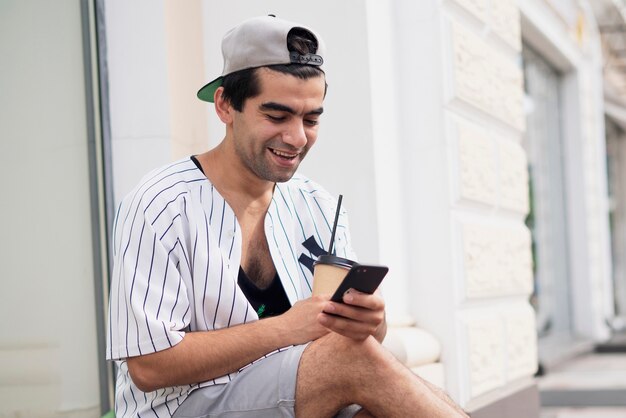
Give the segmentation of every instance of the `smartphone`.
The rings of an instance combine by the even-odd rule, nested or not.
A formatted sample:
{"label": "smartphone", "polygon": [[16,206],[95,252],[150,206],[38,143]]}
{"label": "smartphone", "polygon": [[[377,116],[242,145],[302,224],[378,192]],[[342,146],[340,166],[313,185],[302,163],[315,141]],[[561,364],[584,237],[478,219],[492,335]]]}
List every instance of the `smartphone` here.
{"label": "smartphone", "polygon": [[388,271],[388,266],[356,264],[351,268],[331,298],[333,302],[343,303],[343,296],[346,291],[352,288],[361,292],[371,294],[377,289]]}

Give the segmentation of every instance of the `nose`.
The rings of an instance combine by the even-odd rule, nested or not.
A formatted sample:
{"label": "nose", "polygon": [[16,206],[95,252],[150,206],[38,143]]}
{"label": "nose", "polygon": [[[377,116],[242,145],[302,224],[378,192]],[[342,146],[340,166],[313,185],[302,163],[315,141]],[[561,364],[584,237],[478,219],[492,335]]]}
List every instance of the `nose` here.
{"label": "nose", "polygon": [[283,133],[282,140],[283,138],[283,142],[297,149],[301,149],[307,144],[308,140],[306,135],[303,120],[294,119]]}

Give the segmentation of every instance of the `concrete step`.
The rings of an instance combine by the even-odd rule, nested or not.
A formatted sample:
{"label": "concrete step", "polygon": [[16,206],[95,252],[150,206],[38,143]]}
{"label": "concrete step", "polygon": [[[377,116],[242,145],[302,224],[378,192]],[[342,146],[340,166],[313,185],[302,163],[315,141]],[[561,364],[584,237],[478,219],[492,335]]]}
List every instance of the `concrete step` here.
{"label": "concrete step", "polygon": [[608,341],[604,343],[598,344],[595,349],[596,353],[622,353],[626,354],[626,333],[625,333],[615,335]]}
{"label": "concrete step", "polygon": [[541,403],[545,407],[626,407],[626,353],[589,353],[578,357],[550,371],[538,379]]}

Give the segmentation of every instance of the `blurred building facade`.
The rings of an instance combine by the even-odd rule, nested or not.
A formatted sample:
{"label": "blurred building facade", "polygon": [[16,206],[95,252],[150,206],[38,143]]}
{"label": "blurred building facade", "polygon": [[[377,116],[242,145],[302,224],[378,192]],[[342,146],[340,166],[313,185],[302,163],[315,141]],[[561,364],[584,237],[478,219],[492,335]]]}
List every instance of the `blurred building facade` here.
{"label": "blurred building facade", "polygon": [[[351,215],[352,233],[360,260],[390,265],[390,273],[384,284],[391,332],[388,344],[409,367],[441,386],[474,417],[531,417],[539,414],[535,375],[540,365],[544,371],[608,338],[626,309],[626,67],[625,21],[622,2],[569,0],[378,0],[322,1],[305,6],[284,0],[240,1],[230,5],[199,1],[66,1],[54,6],[35,0],[0,2],[0,50],[8,59],[10,72],[2,80],[2,159],[5,179],[19,177],[38,186],[34,190],[14,181],[3,183],[3,190],[27,203],[4,209],[5,219],[27,219],[8,224],[7,236],[21,237],[20,245],[6,246],[0,274],[9,291],[2,294],[2,333],[0,343],[0,416],[95,417],[111,406],[111,368],[102,361],[103,327],[109,261],[106,251],[114,208],[147,171],[172,160],[203,151],[219,142],[224,132],[209,106],[195,99],[197,88],[221,73],[220,40],[227,30],[245,18],[270,13],[315,27],[326,39],[329,90],[319,140],[300,170],[336,195],[341,193]],[[48,16],[64,19],[63,31]]]}
{"label": "blurred building facade", "polygon": [[626,4],[622,1],[592,2],[601,39],[603,62],[605,127],[606,143],[609,214],[611,237],[615,319],[612,328],[624,330],[626,323],[626,255],[626,142],[624,136],[626,124]]}

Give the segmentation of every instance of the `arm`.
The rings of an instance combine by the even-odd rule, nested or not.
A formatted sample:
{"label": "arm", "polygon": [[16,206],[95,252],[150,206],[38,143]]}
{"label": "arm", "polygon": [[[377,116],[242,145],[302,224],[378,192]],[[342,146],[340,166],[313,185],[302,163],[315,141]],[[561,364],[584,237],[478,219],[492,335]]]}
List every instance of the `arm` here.
{"label": "arm", "polygon": [[147,392],[170,386],[196,383],[212,379],[235,371],[266,354],[279,348],[295,344],[301,344],[318,338],[329,332],[315,320],[328,300],[319,296],[296,303],[288,312],[279,316],[219,330],[187,333],[180,343],[168,349],[145,355],[128,358],[128,366],[131,377],[136,386],[143,391]]}

